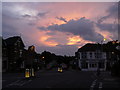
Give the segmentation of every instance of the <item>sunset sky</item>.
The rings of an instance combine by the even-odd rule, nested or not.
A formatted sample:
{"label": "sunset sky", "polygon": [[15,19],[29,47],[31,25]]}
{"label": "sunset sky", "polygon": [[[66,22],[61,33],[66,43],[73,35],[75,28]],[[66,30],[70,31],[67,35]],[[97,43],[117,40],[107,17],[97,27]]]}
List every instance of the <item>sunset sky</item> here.
{"label": "sunset sky", "polygon": [[2,5],[2,34],[4,39],[12,36],[16,36],[21,35],[23,41],[27,49],[29,45],[35,45],[36,49],[37,52],[40,53],[44,51],[44,50],[49,51],[58,55],[74,55],[75,53],[78,49],[79,48],[87,43],[100,43],[103,38],[106,38],[107,40],[106,42],[110,40],[114,40],[118,39],[118,35],[117,22],[118,18],[117,17],[118,7],[117,3],[111,2],[59,2],[28,2],[3,2]]}

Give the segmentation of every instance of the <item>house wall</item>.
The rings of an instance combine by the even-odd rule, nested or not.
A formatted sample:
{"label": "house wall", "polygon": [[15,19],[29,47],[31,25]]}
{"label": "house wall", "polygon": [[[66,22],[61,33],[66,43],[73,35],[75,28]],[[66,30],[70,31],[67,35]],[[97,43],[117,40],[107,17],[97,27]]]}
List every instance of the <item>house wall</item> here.
{"label": "house wall", "polygon": [[[78,58],[78,64],[80,64],[78,65],[80,69],[81,68],[83,71],[96,71],[98,67],[101,67],[100,69],[104,71],[104,70],[106,70],[106,53],[105,52],[102,52],[101,57],[98,58],[95,56],[96,51],[95,52],[86,52],[86,58],[82,58],[83,56],[82,56],[83,54],[82,54],[83,52],[79,52],[80,58]],[[90,54],[90,53],[92,53]],[[91,54],[93,54],[91,55]],[[83,65],[83,64],[85,64]],[[101,53],[101,52],[100,52]],[[84,66],[85,65],[85,66]],[[87,67],[87,68],[86,68]]]}

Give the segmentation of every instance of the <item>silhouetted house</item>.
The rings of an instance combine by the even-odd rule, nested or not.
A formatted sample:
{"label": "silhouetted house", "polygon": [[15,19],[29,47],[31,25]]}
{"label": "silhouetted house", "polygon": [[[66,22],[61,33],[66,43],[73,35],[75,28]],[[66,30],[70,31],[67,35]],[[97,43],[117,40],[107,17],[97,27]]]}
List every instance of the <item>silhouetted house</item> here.
{"label": "silhouetted house", "polygon": [[106,52],[104,50],[102,45],[100,44],[88,44],[90,43],[87,44],[80,48],[78,50],[76,53],[77,56],[76,56],[78,60],[78,65],[81,70],[92,71],[96,71],[98,67],[99,68],[102,70],[106,70],[106,61],[107,63],[106,59],[107,61]]}
{"label": "silhouetted house", "polygon": [[8,67],[9,71],[13,71],[16,70],[14,71],[21,69],[22,68],[24,63],[23,56],[24,48],[25,46],[21,38],[22,37],[16,36],[12,37],[11,37],[4,40],[5,44],[4,46],[8,47],[7,48],[7,53],[8,57],[7,55],[8,59],[8,64],[7,69]]}
{"label": "silhouetted house", "polygon": [[7,49],[7,45],[4,39],[2,39],[2,72],[6,72],[8,68],[8,56]]}
{"label": "silhouetted house", "polygon": [[37,70],[41,69],[42,66],[41,63],[42,65],[41,60],[41,55],[37,53],[35,53],[34,66],[35,70]]}
{"label": "silhouetted house", "polygon": [[110,70],[112,66],[116,61],[120,60],[120,50],[117,49],[118,46],[120,46],[120,41],[119,43],[116,39],[116,41],[111,41],[105,44],[104,45],[104,50],[106,51],[107,61],[107,68],[105,69]]}
{"label": "silhouetted house", "polygon": [[33,46],[29,46],[28,49],[25,54],[25,68],[27,68],[31,69],[35,67],[34,63],[38,60],[35,59],[37,59],[37,55],[36,57],[37,53],[35,51],[35,46],[31,45]]}
{"label": "silhouetted house", "polygon": [[81,68],[83,70],[96,70],[97,68],[101,68],[101,70],[110,70],[114,63],[118,61],[119,59],[120,61],[120,50],[116,49],[119,47],[120,47],[120,41],[119,43],[116,39],[116,41],[109,41],[108,43],[104,44],[87,44],[82,47],[79,49],[78,50],[75,54],[76,54],[76,59],[78,60],[78,64],[79,68]]}

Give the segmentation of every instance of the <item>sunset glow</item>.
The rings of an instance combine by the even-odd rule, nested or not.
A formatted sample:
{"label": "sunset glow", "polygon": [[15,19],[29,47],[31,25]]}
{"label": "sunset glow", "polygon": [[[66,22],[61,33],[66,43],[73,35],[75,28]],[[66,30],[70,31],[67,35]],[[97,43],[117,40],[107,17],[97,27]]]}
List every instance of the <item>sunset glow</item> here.
{"label": "sunset glow", "polygon": [[81,41],[81,38],[78,36],[73,36],[75,37],[70,37],[68,40],[70,41],[66,44],[68,45],[72,45],[76,44],[78,44],[76,43]]}
{"label": "sunset glow", "polygon": [[[39,2],[37,3],[32,3],[22,2],[24,3],[16,2],[9,3],[5,2],[7,3],[3,3],[3,11],[2,9],[3,15],[3,37],[5,38],[16,35],[20,35],[21,34],[23,38],[26,43],[26,46],[33,44],[36,46],[36,51],[40,52],[44,50],[52,51],[63,55],[67,55],[66,51],[67,52],[74,56],[74,52],[83,45],[87,43],[95,43],[99,42],[105,38],[109,41],[109,40],[113,40],[117,39],[117,34],[116,36],[117,31],[116,18],[117,20],[116,12],[117,10],[116,3],[98,3],[100,2],[90,3],[89,2],[83,3],[84,2],[78,3],[73,2],[69,3],[62,2],[60,3],[48,3]],[[61,51],[66,50],[65,54]],[[69,51],[73,48],[73,52]],[[68,48],[70,49],[66,49],[66,47]]]}

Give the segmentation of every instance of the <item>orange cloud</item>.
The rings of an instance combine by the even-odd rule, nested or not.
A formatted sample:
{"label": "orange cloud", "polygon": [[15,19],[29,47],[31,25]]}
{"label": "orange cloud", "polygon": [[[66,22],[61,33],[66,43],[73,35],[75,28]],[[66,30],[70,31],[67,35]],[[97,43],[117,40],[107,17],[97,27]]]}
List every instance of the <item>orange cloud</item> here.
{"label": "orange cloud", "polygon": [[74,37],[70,37],[68,38],[69,42],[68,41],[67,45],[72,45],[76,44],[81,41],[81,38],[78,36],[72,36]]}
{"label": "orange cloud", "polygon": [[[46,17],[38,19],[37,24],[37,26],[46,26],[46,27],[52,24],[56,24],[61,25],[59,24],[63,24],[66,22],[56,19],[56,17],[62,17],[66,19],[66,21],[70,21],[72,19],[76,20],[77,19],[81,19],[79,18],[84,17],[88,19],[92,19],[92,20],[97,18],[98,20],[98,15],[100,18],[100,15],[104,15],[106,13],[105,10],[106,9],[108,8],[109,4],[99,3],[44,3],[44,6],[41,7],[40,5],[38,8],[39,12],[41,10],[46,11],[50,11],[47,15]],[[99,9],[99,13],[98,11],[98,8],[100,8],[102,9]],[[94,17],[93,15],[92,13],[94,13],[94,14]],[[95,14],[94,11],[95,12],[96,12]]]}
{"label": "orange cloud", "polygon": [[84,40],[82,37],[78,36],[73,36],[68,38],[68,42],[67,45],[78,45],[78,48],[80,48],[83,44],[88,43],[93,43],[95,42]]}
{"label": "orange cloud", "polygon": [[40,41],[44,42],[45,41],[49,38],[50,38],[50,36],[46,36],[48,35],[40,37]]}
{"label": "orange cloud", "polygon": [[49,41],[44,43],[46,44],[46,45],[51,47],[55,47],[54,46],[58,45],[58,43],[54,41]]}
{"label": "orange cloud", "polygon": [[53,47],[57,45],[59,44],[53,40],[47,41],[50,37],[51,39],[51,36],[47,35],[45,36],[41,36],[39,40],[43,45]]}
{"label": "orange cloud", "polygon": [[109,32],[104,30],[104,31],[99,29],[95,24],[94,27],[96,30],[95,32],[100,34],[105,38],[108,40],[112,40],[112,38],[110,38],[114,36]]}
{"label": "orange cloud", "polygon": [[100,34],[105,38],[108,40],[112,40],[112,38],[110,38],[114,36],[109,32],[107,31],[101,31],[97,30],[96,32]]}

